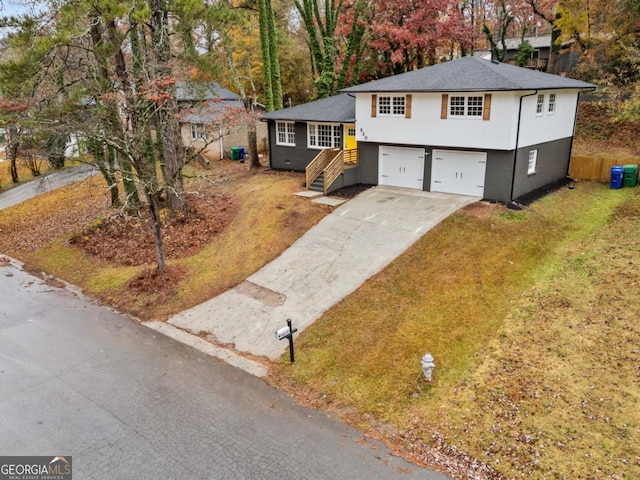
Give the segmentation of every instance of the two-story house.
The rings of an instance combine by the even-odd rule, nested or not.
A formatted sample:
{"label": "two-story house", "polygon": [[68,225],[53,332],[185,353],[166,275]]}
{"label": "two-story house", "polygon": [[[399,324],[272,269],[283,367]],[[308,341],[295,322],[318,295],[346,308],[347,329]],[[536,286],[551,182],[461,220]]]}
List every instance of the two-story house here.
{"label": "two-story house", "polygon": [[[264,115],[269,127],[271,167],[277,169],[307,170],[307,186],[321,174],[323,191],[328,192],[344,186],[362,183],[468,195],[507,203],[567,176],[572,145],[578,98],[580,91],[595,88],[592,84],[514,66],[471,57],[463,58],[344,89],[342,95]],[[355,116],[349,116],[354,106]]]}

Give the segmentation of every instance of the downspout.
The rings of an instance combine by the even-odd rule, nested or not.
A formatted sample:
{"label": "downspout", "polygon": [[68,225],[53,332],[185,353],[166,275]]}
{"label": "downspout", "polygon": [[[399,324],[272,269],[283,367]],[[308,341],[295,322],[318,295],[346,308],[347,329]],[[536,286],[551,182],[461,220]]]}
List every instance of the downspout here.
{"label": "downspout", "polygon": [[516,169],[517,159],[519,140],[521,121],[522,106],[523,98],[535,95],[537,95],[539,90],[537,88],[533,93],[521,96],[519,102],[519,109],[517,127],[515,147],[514,151],[513,160],[513,164],[511,184],[511,188],[509,204],[513,201],[515,179],[516,175]]}

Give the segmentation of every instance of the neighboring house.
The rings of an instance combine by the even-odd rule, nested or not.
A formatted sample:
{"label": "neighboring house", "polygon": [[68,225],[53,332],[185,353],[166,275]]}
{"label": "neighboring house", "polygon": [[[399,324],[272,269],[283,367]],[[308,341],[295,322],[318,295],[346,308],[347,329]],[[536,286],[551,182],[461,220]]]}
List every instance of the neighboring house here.
{"label": "neighboring house", "polygon": [[[594,88],[592,84],[505,64],[469,57],[456,60],[344,89],[342,95],[263,115],[269,126],[272,169],[307,170],[307,186],[315,179],[316,173],[309,174],[310,168],[325,173],[322,187],[325,192],[356,183],[394,186],[420,190],[469,195],[507,203],[567,176],[572,145],[578,97],[581,91]],[[345,132],[352,132],[354,118],[357,159],[349,165],[342,165],[337,176],[333,173],[342,159],[336,151],[331,151],[332,160],[312,159],[318,148],[329,146],[345,149],[352,141]],[[353,95],[355,102],[355,117],[349,115]]]}
{"label": "neighboring house", "polygon": [[[240,96],[214,82],[207,83],[179,82],[176,86],[176,97],[180,109],[179,118],[182,140],[185,147],[201,153],[209,160],[217,160],[223,158],[230,158],[231,147],[238,146],[247,147],[247,129],[244,105]],[[266,129],[261,122],[257,122],[258,145],[266,141]]]}
{"label": "neighboring house", "polygon": [[[551,50],[552,39],[551,35],[527,37],[523,39],[528,41],[534,49],[528,63],[525,67],[545,72],[560,74],[566,74],[577,66],[579,55],[578,53],[570,50],[571,42],[565,42],[560,46],[560,51],[556,57],[552,59]],[[508,38],[506,42],[505,63],[516,64],[515,58],[519,47],[523,40],[522,38]],[[481,58],[491,60],[491,51],[478,51],[473,54]]]}

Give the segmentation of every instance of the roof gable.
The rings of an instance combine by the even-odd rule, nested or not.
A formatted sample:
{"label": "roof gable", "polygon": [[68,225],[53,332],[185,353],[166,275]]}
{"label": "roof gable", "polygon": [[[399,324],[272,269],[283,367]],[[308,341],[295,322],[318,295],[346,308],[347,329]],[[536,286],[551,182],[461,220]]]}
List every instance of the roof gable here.
{"label": "roof gable", "polygon": [[594,88],[595,85],[577,80],[515,66],[503,63],[494,62],[471,56],[462,58],[374,81],[344,89],[341,91],[354,93],[365,92],[453,92],[476,91],[511,91],[541,89],[575,89]]}
{"label": "roof gable", "polygon": [[355,98],[345,93],[299,105],[271,112],[264,114],[262,118],[266,120],[309,121],[342,123],[345,122],[355,122]]}

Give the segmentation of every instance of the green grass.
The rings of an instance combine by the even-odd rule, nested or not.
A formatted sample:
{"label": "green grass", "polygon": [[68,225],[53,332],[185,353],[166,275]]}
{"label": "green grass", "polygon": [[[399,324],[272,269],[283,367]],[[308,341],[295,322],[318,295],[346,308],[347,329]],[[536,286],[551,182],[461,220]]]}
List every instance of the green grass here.
{"label": "green grass", "polygon": [[[484,461],[511,478],[525,472],[528,478],[588,478],[599,460],[628,459],[629,467],[619,461],[619,470],[640,478],[638,459],[629,453],[630,441],[620,444],[611,424],[595,430],[594,422],[563,410],[557,399],[553,410],[547,408],[554,391],[572,399],[593,391],[608,391],[606,398],[616,404],[622,419],[618,425],[638,444],[638,383],[623,374],[616,375],[617,387],[611,384],[619,359],[606,358],[605,338],[622,334],[617,327],[639,331],[628,323],[589,331],[595,338],[574,337],[582,331],[565,326],[562,315],[555,322],[536,324],[543,315],[557,311],[577,315],[569,321],[579,325],[578,306],[589,306],[595,314],[609,307],[594,283],[596,278],[609,278],[628,261],[615,256],[609,243],[637,245],[638,222],[632,213],[623,218],[635,224],[626,237],[617,225],[622,211],[639,200],[635,190],[614,191],[596,184],[582,183],[574,190],[565,190],[549,195],[523,212],[505,212],[483,219],[459,212],[440,224],[385,270],[323,316],[298,338],[296,363],[290,366],[284,356],[274,372],[274,382],[305,391],[322,406],[358,413],[352,420],[361,426],[377,422],[389,423],[422,445],[432,445],[435,441]],[[591,460],[577,462],[558,445],[572,443],[556,432],[569,428],[574,438],[588,438],[575,452],[592,455]],[[427,351],[435,357],[436,369],[432,383],[421,380],[420,359]],[[626,370],[640,369],[638,338],[624,347],[637,350]],[[626,295],[630,311],[640,312],[640,296]],[[596,437],[608,447],[591,452]],[[601,249],[614,258],[603,263]],[[629,397],[615,393],[624,384]],[[596,360],[605,364],[605,372],[598,370]],[[633,268],[628,275],[640,281]],[[589,394],[589,406],[596,394]]]}

